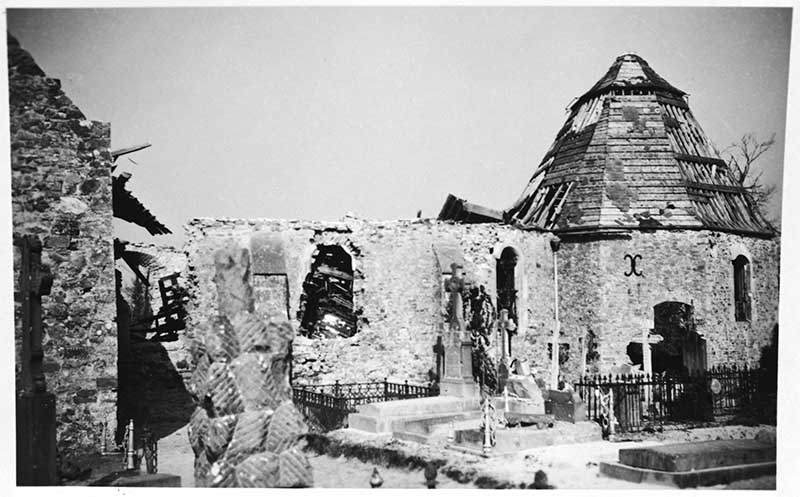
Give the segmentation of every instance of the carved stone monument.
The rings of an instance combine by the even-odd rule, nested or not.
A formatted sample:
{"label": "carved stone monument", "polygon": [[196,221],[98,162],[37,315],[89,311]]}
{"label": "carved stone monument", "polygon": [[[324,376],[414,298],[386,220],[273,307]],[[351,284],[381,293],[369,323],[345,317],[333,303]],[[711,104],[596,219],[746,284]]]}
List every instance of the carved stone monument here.
{"label": "carved stone monument", "polygon": [[441,382],[441,394],[450,396],[471,397],[478,395],[477,387],[472,376],[472,341],[466,330],[466,325],[463,312],[463,299],[462,294],[467,287],[462,274],[462,267],[454,262],[451,266],[451,276],[445,283],[445,289],[448,294],[448,325],[444,334],[445,360],[444,377]]}

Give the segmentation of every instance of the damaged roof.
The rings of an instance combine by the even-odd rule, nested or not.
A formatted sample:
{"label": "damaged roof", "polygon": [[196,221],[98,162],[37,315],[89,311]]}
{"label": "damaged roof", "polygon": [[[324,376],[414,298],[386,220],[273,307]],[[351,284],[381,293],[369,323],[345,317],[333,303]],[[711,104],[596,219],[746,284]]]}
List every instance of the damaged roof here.
{"label": "damaged roof", "polygon": [[498,223],[503,221],[503,214],[500,210],[493,209],[469,202],[453,195],[449,194],[438,216],[438,220],[449,220],[467,223]]}
{"label": "damaged roof", "polygon": [[113,215],[118,218],[138,225],[146,229],[151,235],[168,234],[173,233],[163,224],[129,191],[124,187],[131,176],[130,173],[124,173],[112,178],[112,191]]}
{"label": "damaged roof", "polygon": [[633,229],[710,229],[747,234],[770,236],[775,232],[753,207],[748,194],[733,178],[725,162],[720,158],[691,112],[684,93],[656,74],[641,57],[630,53],[618,57],[605,76],[571,106],[569,117],[515,204],[504,213],[506,221],[524,228],[552,230],[558,232],[591,232]]}

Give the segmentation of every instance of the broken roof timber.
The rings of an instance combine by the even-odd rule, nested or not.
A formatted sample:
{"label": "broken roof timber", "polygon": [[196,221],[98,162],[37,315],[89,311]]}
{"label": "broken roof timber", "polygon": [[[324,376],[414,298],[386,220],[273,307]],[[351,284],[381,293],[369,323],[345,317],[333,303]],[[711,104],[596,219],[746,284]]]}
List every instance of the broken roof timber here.
{"label": "broken roof timber", "polygon": [[110,152],[112,157],[112,160],[115,161],[121,156],[129,154],[149,147],[152,145],[149,143],[145,143],[143,144],[137,145],[120,149],[115,150]]}
{"label": "broken roof timber", "polygon": [[146,229],[151,235],[168,234],[173,233],[163,224],[129,191],[124,186],[130,178],[130,173],[125,173],[112,178],[112,193],[113,215],[118,218],[138,225]]}
{"label": "broken roof timber", "polygon": [[449,194],[438,216],[438,220],[449,220],[467,223],[498,223],[503,222],[503,212],[498,210],[472,203]]}

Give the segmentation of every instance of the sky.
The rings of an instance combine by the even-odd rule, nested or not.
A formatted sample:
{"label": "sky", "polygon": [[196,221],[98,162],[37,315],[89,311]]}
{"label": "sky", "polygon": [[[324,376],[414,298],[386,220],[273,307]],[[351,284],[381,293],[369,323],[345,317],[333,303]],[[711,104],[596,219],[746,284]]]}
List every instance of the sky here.
{"label": "sky", "polygon": [[[618,55],[633,51],[645,58],[656,72],[689,95],[689,106],[711,140],[722,150],[749,131],[764,139],[775,133],[776,145],[760,160],[765,184],[782,185],[791,17],[791,9],[728,8],[384,7],[315,8],[311,7],[72,9],[7,10],[7,27],[49,76],[61,79],[63,89],[89,119],[111,122],[112,149],[150,142],[153,147],[121,158],[116,172],[131,171],[130,190],[175,234],[152,237],[140,227],[118,220],[114,227],[122,239],[180,246],[185,222],[194,217],[278,218],[336,220],[349,213],[372,219],[413,218],[420,209],[425,217],[436,217],[448,193],[494,208],[505,209],[517,199],[566,118],[565,107],[602,77]],[[780,218],[780,189],[768,213]]]}

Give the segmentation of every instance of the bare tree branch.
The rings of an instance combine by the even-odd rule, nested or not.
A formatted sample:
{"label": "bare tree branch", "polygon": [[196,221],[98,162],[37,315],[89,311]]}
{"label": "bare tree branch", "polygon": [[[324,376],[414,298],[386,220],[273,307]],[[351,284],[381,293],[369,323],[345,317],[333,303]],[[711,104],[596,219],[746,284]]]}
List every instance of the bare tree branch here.
{"label": "bare tree branch", "polygon": [[[766,205],[774,195],[777,189],[775,185],[765,185],[762,181],[763,169],[756,172],[754,165],[775,143],[775,133],[768,139],[760,141],[754,133],[746,133],[736,142],[725,148],[720,155],[727,155],[729,168],[734,180],[747,191],[754,207],[765,219]],[[772,224],[776,224],[772,219],[768,219]]]}

